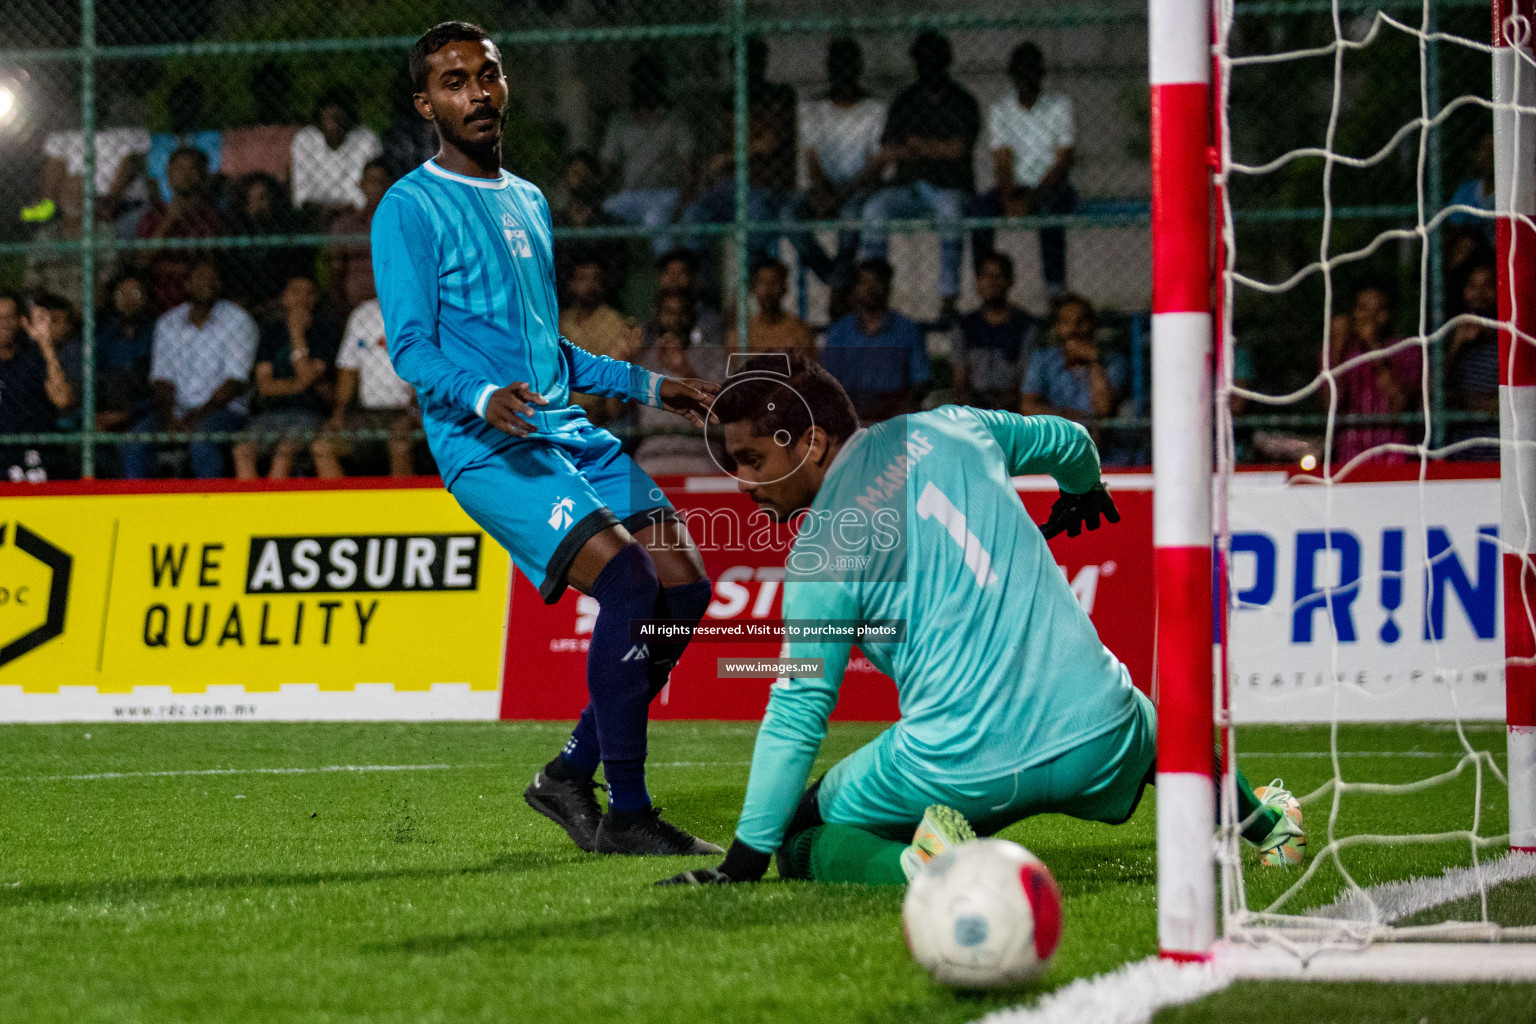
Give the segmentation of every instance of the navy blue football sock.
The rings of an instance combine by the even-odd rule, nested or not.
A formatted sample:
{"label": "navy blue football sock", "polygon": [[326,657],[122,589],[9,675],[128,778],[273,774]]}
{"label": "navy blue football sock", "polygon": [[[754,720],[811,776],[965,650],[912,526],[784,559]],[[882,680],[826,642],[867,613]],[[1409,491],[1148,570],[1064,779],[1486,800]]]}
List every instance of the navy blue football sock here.
{"label": "navy blue football sock", "polygon": [[589,646],[587,670],[593,720],[609,792],[610,811],[635,812],[651,806],[644,777],[650,692],[647,676],[649,653],[647,646],[630,641],[630,621],[653,618],[660,591],[654,563],[642,544],[630,543],[604,567],[593,584],[590,594],[600,605]]}
{"label": "navy blue football sock", "polygon": [[[691,583],[662,588],[654,618],[678,621],[686,620],[696,624],[702,617],[712,598],[712,583],[707,577]],[[691,639],[691,632],[687,636],[662,642],[653,642],[649,645],[650,653],[647,672],[651,699],[665,687],[672,669],[680,659]]]}
{"label": "navy blue football sock", "polygon": [[546,773],[554,778],[563,780],[592,778],[600,761],[599,746],[593,707],[590,702],[582,712],[577,724],[560,754],[546,766]]}

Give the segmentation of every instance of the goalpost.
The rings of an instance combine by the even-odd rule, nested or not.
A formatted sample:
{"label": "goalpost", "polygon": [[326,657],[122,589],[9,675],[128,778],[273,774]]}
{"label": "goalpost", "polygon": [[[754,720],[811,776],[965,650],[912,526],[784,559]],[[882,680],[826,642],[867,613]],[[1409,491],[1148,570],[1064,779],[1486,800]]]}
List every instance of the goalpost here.
{"label": "goalpost", "polygon": [[[1157,627],[1154,683],[1160,714],[1157,777],[1158,931],[1164,958],[1213,963],[1235,976],[1394,980],[1499,980],[1536,977],[1536,927],[1503,927],[1488,919],[1487,889],[1505,878],[1531,877],[1536,845],[1536,562],[1536,305],[1536,0],[1492,0],[1492,33],[1485,43],[1440,33],[1429,0],[1411,18],[1332,0],[1333,42],[1320,48],[1234,57],[1228,48],[1234,17],[1233,0],[1149,0],[1149,64],[1152,159],[1154,529]],[[1330,399],[1326,446],[1333,438],[1338,371],[1327,355],[1335,266],[1368,256],[1388,241],[1419,244],[1420,295],[1417,336],[1397,344],[1417,347],[1427,371],[1432,345],[1446,345],[1457,322],[1470,320],[1498,330],[1502,584],[1507,770],[1468,742],[1457,711],[1455,730],[1465,751],[1455,768],[1399,785],[1353,782],[1341,774],[1336,699],[1331,744],[1333,780],[1302,800],[1333,800],[1308,815],[1308,861],[1284,895],[1260,911],[1248,907],[1231,769],[1236,756],[1223,637],[1230,637],[1228,498],[1233,465],[1231,395],[1279,406],[1316,392]],[[1465,313],[1444,324],[1430,322],[1426,300],[1431,233],[1452,213],[1426,206],[1424,167],[1429,134],[1456,109],[1472,106],[1491,112],[1495,144],[1498,310],[1496,325]],[[1322,246],[1317,261],[1285,282],[1261,282],[1235,271],[1239,238],[1227,189],[1234,175],[1264,175],[1298,157],[1322,160]],[[1328,137],[1261,166],[1234,161],[1229,130],[1227,90],[1234,68],[1304,59],[1332,59],[1334,79]],[[1233,303],[1242,288],[1282,294],[1312,273],[1324,281],[1319,376],[1294,395],[1268,396],[1233,386]],[[1481,898],[1481,920],[1397,927],[1346,868],[1339,851],[1352,845],[1463,841],[1471,858],[1462,886]],[[1369,46],[1385,33],[1402,33],[1419,44],[1420,114],[1375,155],[1335,152],[1345,54]],[[1335,835],[1340,799],[1345,792],[1408,794],[1472,773],[1479,786],[1508,786],[1509,836],[1482,834],[1475,804],[1472,828],[1421,835]],[[1335,167],[1371,167],[1402,139],[1418,142],[1417,224],[1382,232],[1364,250],[1330,251]],[[1469,47],[1493,59],[1492,100],[1464,96],[1431,110],[1423,60],[1429,43]],[[1359,914],[1293,910],[1307,900],[1294,897],[1324,858],[1336,867]],[[1420,495],[1430,462],[1476,441],[1433,447],[1427,386],[1423,434],[1413,446],[1387,445],[1420,465]],[[1327,490],[1340,471],[1325,451],[1320,469]],[[1218,735],[1222,769],[1212,755]]]}

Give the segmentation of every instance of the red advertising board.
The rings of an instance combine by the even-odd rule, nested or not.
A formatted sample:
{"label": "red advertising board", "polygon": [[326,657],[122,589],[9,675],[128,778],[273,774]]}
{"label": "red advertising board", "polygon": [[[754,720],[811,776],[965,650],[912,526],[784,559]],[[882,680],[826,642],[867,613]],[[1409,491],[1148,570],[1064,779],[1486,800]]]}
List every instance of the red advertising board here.
{"label": "red advertising board", "polygon": [[[1057,537],[1050,547],[1107,645],[1129,668],[1138,685],[1149,690],[1153,643],[1150,478],[1147,474],[1121,474],[1108,477],[1123,521],[1074,538]],[[509,610],[501,715],[513,719],[569,719],[577,716],[587,701],[584,660],[597,604],[569,590],[557,604],[545,605],[533,585],[516,573]],[[771,620],[779,617],[787,531],[769,538],[739,535],[728,524],[744,522],[754,508],[727,477],[660,480],[670,499],[687,520],[714,584],[714,598],[705,616],[718,620]],[[777,656],[777,641],[693,643],[672,673],[670,685],[651,707],[653,718],[759,720],[765,708],[771,679],[717,679],[717,657]],[[895,686],[855,651],[833,718],[845,720],[885,721],[897,718]],[[1021,498],[1034,520],[1043,522],[1058,491],[1048,478],[1021,478],[1018,483]]]}

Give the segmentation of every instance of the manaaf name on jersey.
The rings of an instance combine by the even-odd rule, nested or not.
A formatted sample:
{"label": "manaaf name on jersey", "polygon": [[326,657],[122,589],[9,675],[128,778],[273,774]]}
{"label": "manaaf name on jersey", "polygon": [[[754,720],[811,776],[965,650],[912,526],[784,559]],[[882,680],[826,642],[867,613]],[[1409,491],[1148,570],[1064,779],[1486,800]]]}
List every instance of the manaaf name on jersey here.
{"label": "manaaf name on jersey", "polygon": [[934,443],[919,430],[910,430],[905,445],[906,453],[897,455],[856,499],[861,506],[872,512],[890,503],[893,496],[904,491],[912,467],[923,457],[933,451]]}

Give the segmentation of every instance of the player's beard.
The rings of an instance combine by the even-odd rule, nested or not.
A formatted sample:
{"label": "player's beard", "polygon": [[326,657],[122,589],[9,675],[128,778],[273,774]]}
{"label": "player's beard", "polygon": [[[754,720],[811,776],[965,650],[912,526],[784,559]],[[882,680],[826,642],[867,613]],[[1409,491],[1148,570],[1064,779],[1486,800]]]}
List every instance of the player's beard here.
{"label": "player's beard", "polygon": [[[444,141],[449,143],[473,159],[482,162],[489,162],[493,159],[499,165],[502,145],[502,134],[505,118],[504,113],[498,113],[495,119],[497,128],[495,134],[480,138],[469,138],[462,129],[472,125],[478,126],[481,122],[473,121],[444,131]],[[446,129],[446,122],[438,121],[440,129]]]}

